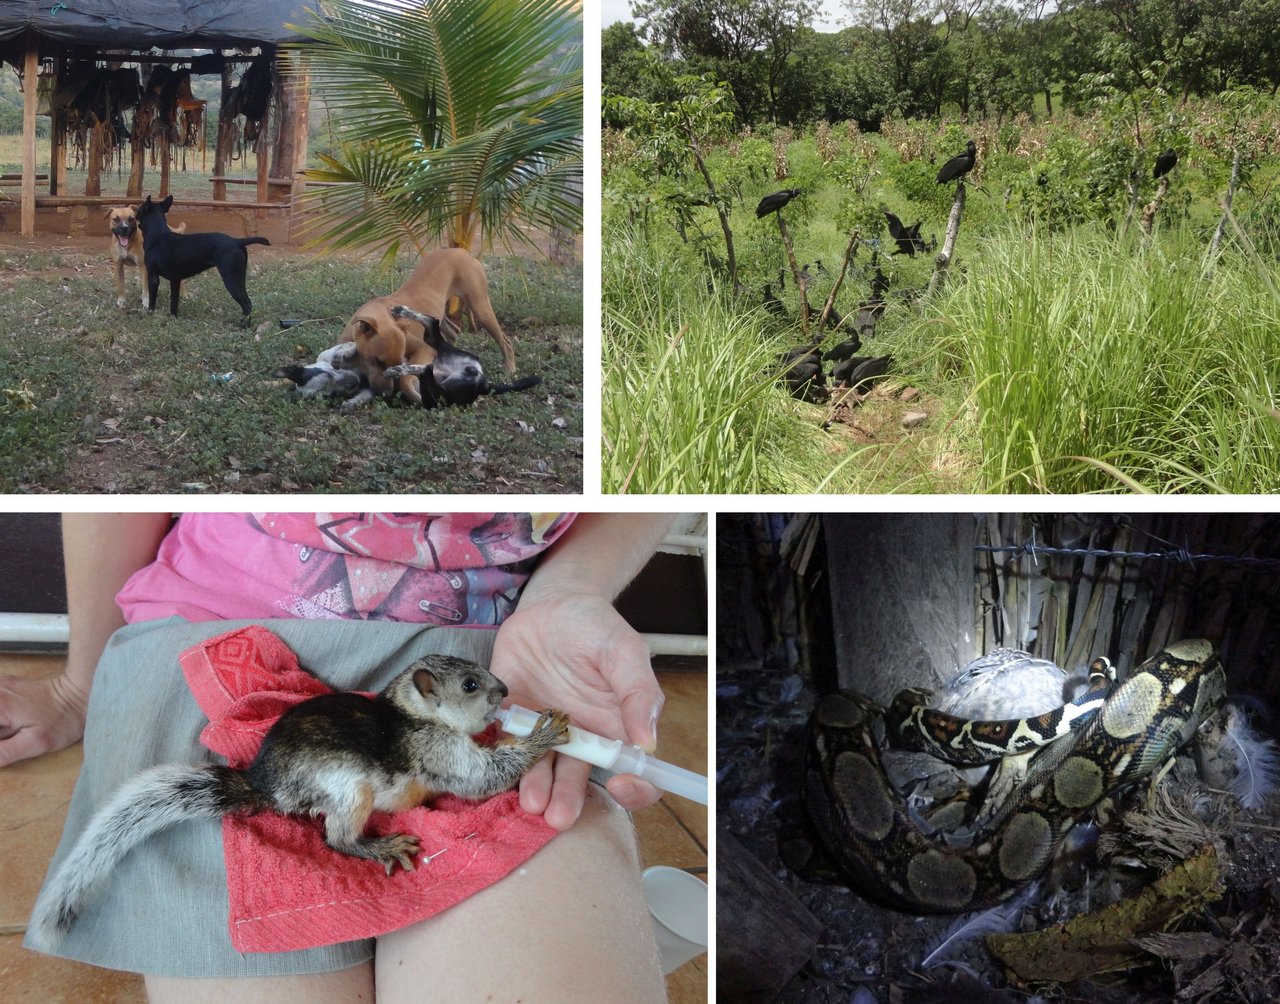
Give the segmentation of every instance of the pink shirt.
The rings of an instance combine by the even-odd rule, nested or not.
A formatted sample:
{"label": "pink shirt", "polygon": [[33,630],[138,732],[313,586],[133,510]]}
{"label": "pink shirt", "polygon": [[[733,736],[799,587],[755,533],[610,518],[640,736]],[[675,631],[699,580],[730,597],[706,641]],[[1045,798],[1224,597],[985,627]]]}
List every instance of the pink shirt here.
{"label": "pink shirt", "polygon": [[181,516],[162,541],[155,561],[131,576],[116,598],[128,623],[177,615],[190,621],[262,618],[352,618],[458,625],[495,625],[511,612],[538,556],[561,536],[573,521],[574,514],[243,513],[239,514],[196,513]]}

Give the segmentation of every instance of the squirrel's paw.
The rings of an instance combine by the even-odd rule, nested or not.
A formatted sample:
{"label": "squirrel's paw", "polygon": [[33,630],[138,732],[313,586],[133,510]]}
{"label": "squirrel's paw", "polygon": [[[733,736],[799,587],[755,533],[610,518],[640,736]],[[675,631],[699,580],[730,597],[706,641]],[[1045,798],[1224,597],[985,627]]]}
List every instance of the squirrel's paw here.
{"label": "squirrel's paw", "polygon": [[569,741],[568,730],[571,720],[567,713],[552,709],[543,709],[530,736],[536,736],[540,739],[553,745],[559,745]]}
{"label": "squirrel's paw", "polygon": [[406,871],[414,871],[414,860],[422,853],[418,837],[410,834],[394,834],[386,837],[370,839],[367,846],[370,858],[384,864],[388,877],[392,874],[397,863]]}

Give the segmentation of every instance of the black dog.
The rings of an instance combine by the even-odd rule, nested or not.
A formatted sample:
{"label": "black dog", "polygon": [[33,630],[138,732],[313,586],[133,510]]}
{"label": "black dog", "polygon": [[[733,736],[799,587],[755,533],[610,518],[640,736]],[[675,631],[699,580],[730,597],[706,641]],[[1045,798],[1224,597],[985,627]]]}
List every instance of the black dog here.
{"label": "black dog", "polygon": [[173,202],[172,195],[155,204],[149,195],[137,212],[137,219],[144,236],[144,254],[148,280],[149,309],[154,311],[161,277],[170,280],[170,314],[177,317],[181,282],[215,266],[227,290],[240,306],[245,316],[250,314],[252,306],[245,287],[247,264],[246,245],[271,243],[264,237],[236,238],[220,233],[177,234],[169,228],[166,216]]}

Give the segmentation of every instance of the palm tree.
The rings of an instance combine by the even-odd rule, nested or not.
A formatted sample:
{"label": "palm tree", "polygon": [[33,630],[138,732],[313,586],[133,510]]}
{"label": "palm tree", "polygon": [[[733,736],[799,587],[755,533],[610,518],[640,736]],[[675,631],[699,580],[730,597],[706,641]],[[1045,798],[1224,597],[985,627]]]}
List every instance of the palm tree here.
{"label": "palm tree", "polygon": [[322,0],[318,17],[296,28],[314,41],[298,45],[302,68],[325,98],[332,119],[342,124],[339,145],[332,156],[319,156],[326,168],[305,172],[308,179],[336,183],[304,193],[304,208],[315,215],[307,231],[315,240],[337,248],[363,247],[381,251],[386,262],[407,245],[421,253],[438,240],[463,248],[528,241],[524,227],[582,229],[582,24],[579,2],[569,0]]}

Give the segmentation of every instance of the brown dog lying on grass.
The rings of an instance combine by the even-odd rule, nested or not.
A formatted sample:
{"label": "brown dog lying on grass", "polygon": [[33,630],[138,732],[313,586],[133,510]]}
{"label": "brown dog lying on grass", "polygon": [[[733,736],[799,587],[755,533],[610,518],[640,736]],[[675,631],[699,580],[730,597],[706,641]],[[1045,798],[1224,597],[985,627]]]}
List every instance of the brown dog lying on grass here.
{"label": "brown dog lying on grass", "polygon": [[[440,319],[443,330],[456,329],[463,313],[490,335],[498,345],[508,374],[516,371],[513,346],[496,319],[487,293],[487,279],[483,266],[464,249],[455,248],[427,252],[399,290],[371,300],[356,311],[343,330],[341,342],[354,342],[370,387],[379,396],[387,396],[392,389],[384,371],[392,366],[429,364],[436,354],[424,338],[424,327],[407,315],[392,316],[392,308],[401,304],[412,312]],[[416,375],[397,376],[401,393],[415,403],[423,403]],[[450,303],[457,298],[458,309],[449,313]]]}

